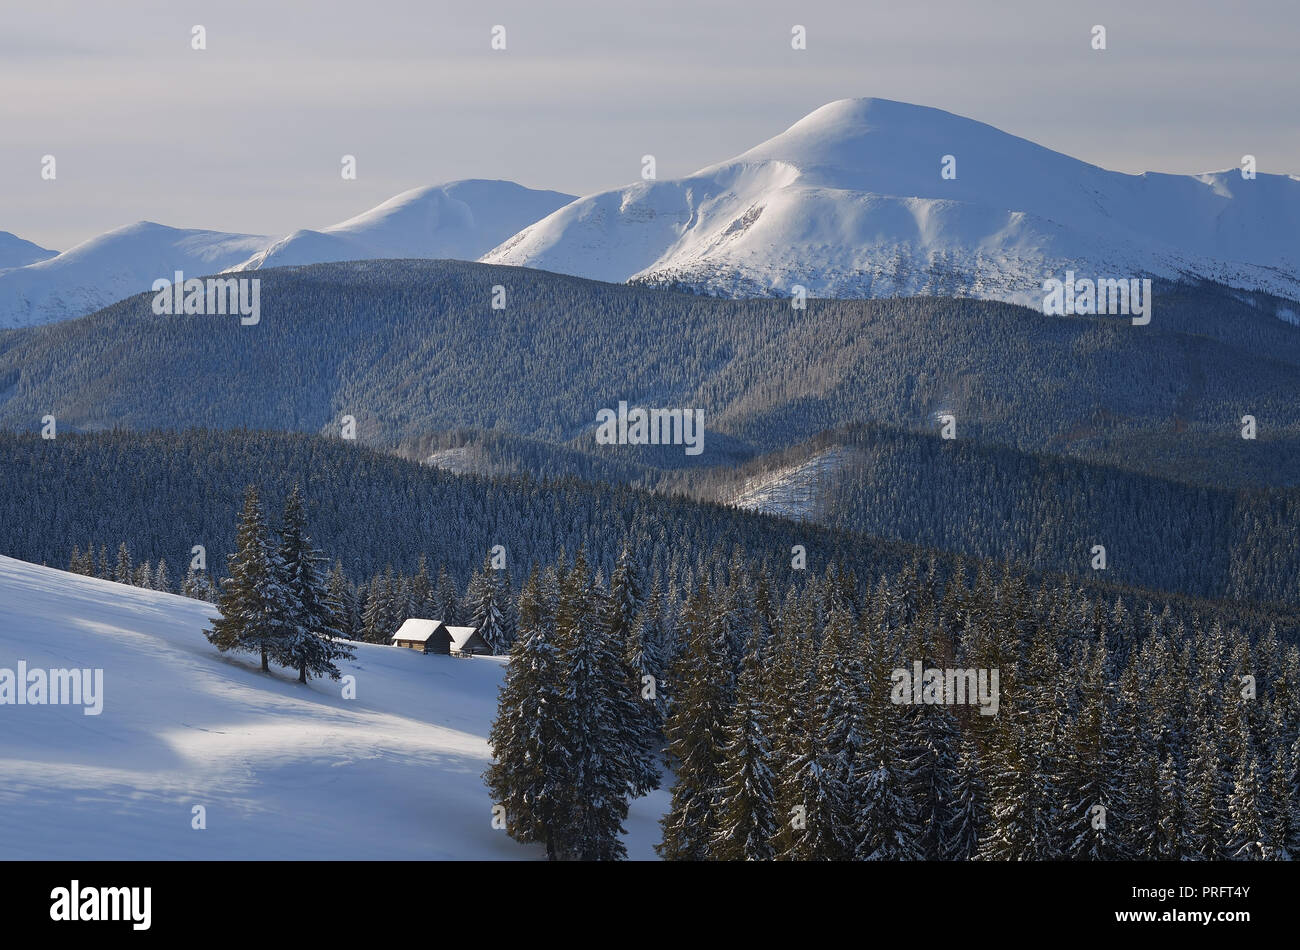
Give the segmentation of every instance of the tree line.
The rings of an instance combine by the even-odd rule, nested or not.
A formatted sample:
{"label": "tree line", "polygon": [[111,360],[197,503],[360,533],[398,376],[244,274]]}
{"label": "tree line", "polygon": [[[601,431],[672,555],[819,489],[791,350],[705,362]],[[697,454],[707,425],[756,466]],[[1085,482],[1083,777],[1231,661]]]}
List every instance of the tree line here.
{"label": "tree line", "polygon": [[[491,738],[495,760],[485,779],[515,839],[545,843],[550,858],[618,858],[625,854],[619,837],[630,800],[654,786],[655,747],[676,778],[657,851],[668,860],[754,860],[1289,859],[1300,846],[1300,651],[1270,628],[1254,639],[1215,615],[1185,617],[1090,596],[1081,588],[981,566],[944,578],[922,561],[868,584],[838,567],[781,593],[766,571],[739,563],[723,578],[700,576],[677,603],[656,593],[641,600],[634,558],[623,558],[608,585],[594,578],[580,553],[570,568],[561,562],[529,576],[520,597],[520,621]],[[996,716],[967,705],[898,702],[897,669],[910,672],[917,661],[927,668],[998,670],[1000,699]]]}

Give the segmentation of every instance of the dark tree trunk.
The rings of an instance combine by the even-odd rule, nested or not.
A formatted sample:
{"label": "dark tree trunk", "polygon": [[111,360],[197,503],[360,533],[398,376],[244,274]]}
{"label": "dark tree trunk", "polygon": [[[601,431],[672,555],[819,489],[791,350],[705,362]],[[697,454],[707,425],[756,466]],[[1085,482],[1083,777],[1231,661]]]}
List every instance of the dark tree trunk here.
{"label": "dark tree trunk", "polygon": [[303,684],[307,683],[307,670],[305,660],[299,669],[299,683]]}
{"label": "dark tree trunk", "polygon": [[268,655],[265,646],[261,647],[261,670],[264,672],[269,672]]}

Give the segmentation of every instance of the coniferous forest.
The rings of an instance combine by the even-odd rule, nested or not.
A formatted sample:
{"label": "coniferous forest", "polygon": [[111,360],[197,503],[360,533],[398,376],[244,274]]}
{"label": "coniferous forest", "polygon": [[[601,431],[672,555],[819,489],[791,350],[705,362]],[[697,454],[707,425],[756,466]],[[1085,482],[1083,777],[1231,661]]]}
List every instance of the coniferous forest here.
{"label": "coniferous forest", "polygon": [[[236,401],[204,410],[216,428],[97,429],[87,408],[58,436],[0,433],[0,553],[212,603],[220,614],[204,632],[218,652],[247,656],[264,674],[331,682],[361,644],[386,644],[410,617],[475,628],[493,653],[507,657],[483,783],[510,836],[557,860],[620,860],[631,803],[651,793],[667,795],[655,851],[670,860],[1289,860],[1300,846],[1300,616],[1290,422],[1259,448],[1210,431],[1237,395],[1222,392],[1196,410],[1192,435],[1169,436],[1156,417],[1095,411],[1064,453],[1054,440],[1078,405],[1037,400],[1045,379],[1019,379],[949,441],[924,428],[926,396],[901,416],[880,411],[902,398],[877,376],[825,365],[818,372],[830,400],[769,393],[755,380],[797,358],[735,335],[736,306],[783,347],[801,332],[764,301],[737,305],[664,295],[673,319],[709,329],[710,356],[660,355],[709,395],[722,420],[703,459],[593,444],[583,402],[610,394],[542,385],[499,408],[470,391],[463,427],[416,412],[423,397],[385,379],[343,382],[369,392],[368,439],[339,438],[323,420],[349,404],[288,388],[294,424],[258,431],[228,427],[242,420],[269,422]],[[1016,364],[995,350],[1016,321],[1029,320],[1046,347],[1057,330],[1002,305],[931,300],[827,305],[814,316],[820,332],[880,340],[886,328],[936,350],[904,373],[927,379],[990,326],[997,330],[978,354],[989,385]],[[387,299],[396,273],[433,270],[459,292],[485,277],[475,265],[378,265],[358,271],[377,283],[340,291],[322,326],[345,333],[375,300],[401,314],[384,332],[417,333],[428,305]],[[613,318],[598,348],[632,347],[651,291],[528,276],[541,310],[586,300]],[[94,356],[87,350],[37,386],[26,369],[10,374],[9,404],[74,391]],[[41,360],[87,328],[63,325],[0,340],[10,359]],[[749,505],[746,492],[808,466],[821,467],[795,507]],[[228,358],[231,342],[211,328],[191,337],[185,371],[198,380]],[[1222,385],[1280,407],[1277,379],[1240,372]],[[1183,332],[1210,333],[1207,298],[1179,290]],[[310,300],[328,267],[274,276]],[[298,346],[291,314],[267,313],[276,347]],[[124,330],[135,302],[86,319]],[[1104,319],[1083,330],[1093,346],[1117,346]],[[127,413],[152,424],[163,418],[145,398]],[[454,293],[433,319],[456,327]],[[537,400],[548,400],[568,421],[554,428]],[[1273,347],[1275,328],[1261,328],[1247,345]],[[953,340],[935,341],[958,314],[966,322]],[[113,398],[136,400],[127,381]]]}

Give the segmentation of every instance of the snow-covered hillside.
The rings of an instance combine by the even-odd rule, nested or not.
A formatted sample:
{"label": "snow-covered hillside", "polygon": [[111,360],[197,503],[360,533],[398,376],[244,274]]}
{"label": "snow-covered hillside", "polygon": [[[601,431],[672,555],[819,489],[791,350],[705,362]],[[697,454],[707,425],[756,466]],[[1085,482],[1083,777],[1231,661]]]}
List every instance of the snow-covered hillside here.
{"label": "snow-covered hillside", "polygon": [[511,235],[573,200],[570,194],[530,189],[509,181],[468,180],[407,191],[362,214],[320,231],[301,230],[282,238],[233,268],[238,270],[339,261],[393,258],[414,258],[474,260]]}
{"label": "snow-covered hillside", "polygon": [[853,450],[838,445],[791,465],[746,478],[734,489],[724,494],[723,501],[736,507],[760,513],[806,521],[816,516],[818,503],[829,481],[841,471]]}
{"label": "snow-covered hillside", "polygon": [[[1245,181],[1237,169],[1197,176],[1117,173],[1098,168],[981,123],[932,108],[879,99],[843,99],[819,108],[783,133],[736,157],[680,179],[643,182],[577,200],[516,235],[482,258],[484,262],[528,266],[609,281],[681,282],[712,293],[740,296],[786,293],[797,283],[822,296],[967,295],[1029,303],[1041,300],[1041,280],[1068,270],[1105,277],[1202,275],[1234,286],[1269,289],[1296,299],[1300,291],[1300,178],[1267,174]],[[945,155],[954,159],[955,179],[940,176]]]}
{"label": "snow-covered hillside", "polygon": [[[88,717],[79,706],[0,705],[0,859],[443,859],[544,858],[542,847],[519,845],[491,825],[491,801],[480,776],[490,760],[486,740],[504,667],[502,658],[453,659],[377,645],[357,644],[357,658],[342,668],[356,679],[356,700],[344,700],[338,682],[316,681],[302,687],[287,670],[263,675],[252,657],[222,656],[202,636],[214,608],[187,598],[120,585],[0,557],[0,669],[102,668],[103,711]],[[633,803],[627,842],[631,858],[651,858],[668,793],[661,791]],[[207,830],[191,829],[194,805],[205,806]]]}
{"label": "snow-covered hillside", "polygon": [[85,315],[126,297],[150,290],[153,282],[161,278],[171,279],[177,269],[190,278],[211,274],[232,266],[266,244],[266,237],[201,230],[183,230],[143,221],[97,236],[47,260],[0,273],[0,328],[44,324]]}
{"label": "snow-covered hillside", "polygon": [[0,239],[0,329],[49,323],[85,315],[131,295],[150,290],[153,282],[180,270],[189,278],[230,270],[378,258],[442,258],[474,260],[512,234],[572,200],[569,194],[529,189],[512,182],[469,180],[405,192],[369,211],[321,231],[301,230],[282,238],[174,228],[144,221],[97,236],[49,259],[5,270],[3,244]]}
{"label": "snow-covered hillside", "polygon": [[0,272],[14,268],[24,266],[54,257],[58,252],[42,248],[35,244],[6,231],[0,231]]}

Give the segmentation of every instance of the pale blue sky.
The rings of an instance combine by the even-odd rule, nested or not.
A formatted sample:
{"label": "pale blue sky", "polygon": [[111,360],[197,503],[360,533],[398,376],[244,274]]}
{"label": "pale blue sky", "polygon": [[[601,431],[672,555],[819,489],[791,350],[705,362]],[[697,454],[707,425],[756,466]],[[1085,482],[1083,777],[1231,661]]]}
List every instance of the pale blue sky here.
{"label": "pale blue sky", "polygon": [[[1260,171],[1300,174],[1300,3],[1295,0],[1091,0],[1087,2],[898,0],[651,0],[638,6],[606,0],[352,0],[117,0],[113,3],[3,0],[0,15],[0,228],[59,251],[112,227],[146,218],[175,226],[275,234],[335,223],[411,187],[470,177],[513,179],[529,186],[586,194],[637,179],[642,154],[656,154],[659,178],[676,176],[740,153],[833,98],[879,95],[961,113],[1110,169],[1191,173],[1235,166],[1244,152],[1257,155]],[[341,180],[338,163],[345,152],[358,156],[358,181]],[[58,161],[58,181],[40,180],[40,158],[50,152]],[[1106,25],[1109,50],[1090,50],[1090,28]],[[790,50],[790,27],[807,26],[808,50]],[[488,48],[493,24],[507,27],[507,51]],[[193,24],[207,27],[208,50],[189,49]]]}

